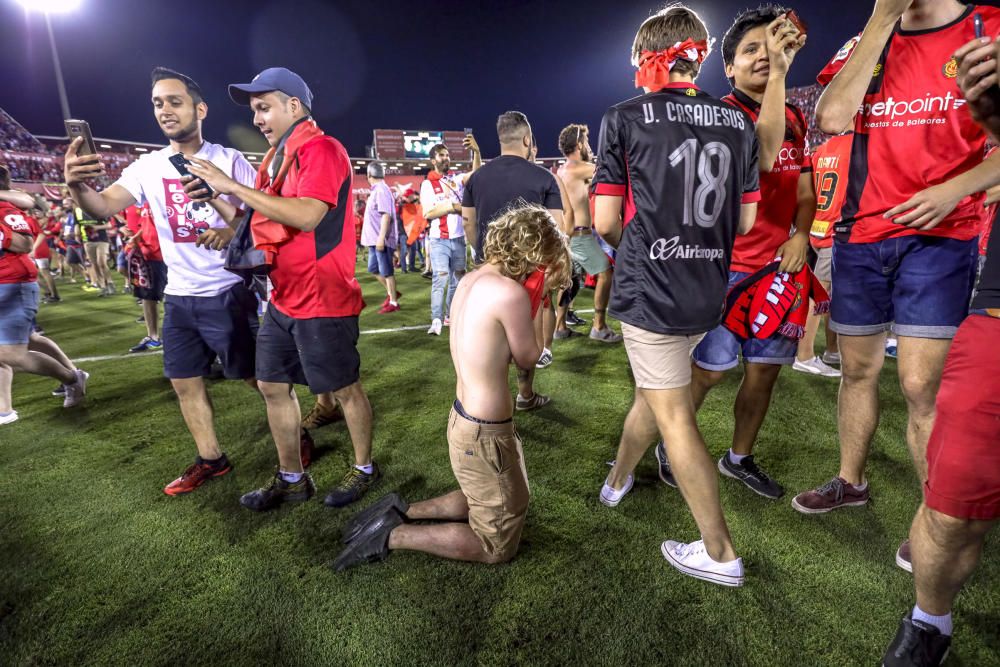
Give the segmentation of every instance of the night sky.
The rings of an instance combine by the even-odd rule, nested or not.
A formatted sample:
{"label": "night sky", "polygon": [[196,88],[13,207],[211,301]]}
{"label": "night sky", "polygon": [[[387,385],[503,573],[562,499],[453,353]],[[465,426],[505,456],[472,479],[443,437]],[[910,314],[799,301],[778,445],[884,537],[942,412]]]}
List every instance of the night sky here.
{"label": "night sky", "polygon": [[[653,2],[516,0],[483,0],[404,2],[394,0],[322,2],[318,0],[166,2],[150,0],[84,0],[79,11],[52,17],[73,117],[87,119],[97,137],[163,143],[151,114],[149,71],[159,64],[187,73],[202,85],[210,111],[204,127],[207,140],[258,150],[263,141],[250,123],[249,111],[230,102],[225,84],[248,81],[265,66],[286,66],[302,75],[314,92],[314,114],[322,129],[339,138],[356,157],[371,143],[373,128],[475,130],[486,157],[496,154],[495,116],[509,108],[524,111],[533,123],[542,156],[557,155],[557,131],[570,122],[588,122],[595,137],[603,111],[613,103],[636,95],[628,53],[636,28],[658,5]],[[0,41],[3,57],[0,105],[35,134],[64,135],[49,45],[42,16],[27,13],[13,0],[0,0]],[[842,44],[862,28],[874,2],[870,0],[811,1],[796,6],[810,27],[809,42],[793,64],[789,85],[807,85]],[[746,1],[692,1],[715,37],[719,38]],[[697,83],[714,95],[728,92],[719,51],[720,38]]]}

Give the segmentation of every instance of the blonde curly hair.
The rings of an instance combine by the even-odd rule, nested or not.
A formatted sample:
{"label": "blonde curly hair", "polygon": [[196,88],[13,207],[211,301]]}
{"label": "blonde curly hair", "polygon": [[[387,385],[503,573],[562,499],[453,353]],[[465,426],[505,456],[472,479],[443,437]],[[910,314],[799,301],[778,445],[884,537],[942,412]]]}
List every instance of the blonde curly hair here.
{"label": "blonde curly hair", "polygon": [[550,289],[557,289],[569,284],[571,277],[571,263],[567,238],[546,209],[520,199],[489,224],[483,248],[484,262],[497,264],[503,274],[513,279],[518,280],[533,272],[540,266],[546,266],[547,282]]}

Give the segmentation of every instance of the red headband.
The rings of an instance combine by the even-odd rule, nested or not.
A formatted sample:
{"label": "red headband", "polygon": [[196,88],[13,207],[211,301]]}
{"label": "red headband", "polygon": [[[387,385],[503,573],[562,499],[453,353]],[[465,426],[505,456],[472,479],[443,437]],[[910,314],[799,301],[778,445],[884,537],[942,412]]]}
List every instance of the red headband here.
{"label": "red headband", "polygon": [[638,69],[635,78],[635,84],[637,88],[645,87],[654,92],[661,90],[669,83],[669,74],[678,60],[702,63],[708,55],[714,40],[704,40],[696,42],[690,38],[684,41],[675,43],[672,47],[658,52],[650,51],[644,51],[640,54]]}

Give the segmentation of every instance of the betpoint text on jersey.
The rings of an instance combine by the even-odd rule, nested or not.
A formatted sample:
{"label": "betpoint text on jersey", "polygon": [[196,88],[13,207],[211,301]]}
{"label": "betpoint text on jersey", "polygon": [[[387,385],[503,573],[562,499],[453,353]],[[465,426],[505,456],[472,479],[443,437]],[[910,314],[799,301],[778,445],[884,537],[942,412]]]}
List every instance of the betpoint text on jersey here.
{"label": "betpoint text on jersey", "polygon": [[867,118],[887,118],[893,120],[908,116],[929,113],[944,113],[953,109],[957,109],[966,104],[965,99],[955,96],[950,92],[942,96],[933,96],[928,92],[924,97],[911,100],[897,100],[890,96],[886,101],[862,104],[858,113]]}

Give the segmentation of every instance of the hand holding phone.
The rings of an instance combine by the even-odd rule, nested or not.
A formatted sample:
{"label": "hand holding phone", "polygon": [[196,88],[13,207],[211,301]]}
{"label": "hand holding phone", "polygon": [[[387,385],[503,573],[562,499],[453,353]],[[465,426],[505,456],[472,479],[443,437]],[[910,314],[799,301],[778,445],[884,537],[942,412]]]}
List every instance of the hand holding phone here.
{"label": "hand holding phone", "polygon": [[199,184],[196,190],[203,190],[207,191],[206,199],[212,199],[215,194],[213,189],[203,180],[196,177],[191,174],[187,166],[189,162],[182,153],[177,153],[167,158],[182,177],[189,176],[195,179]]}
{"label": "hand holding phone", "polygon": [[70,143],[78,137],[83,137],[83,142],[77,152],[77,155],[93,155],[97,154],[96,146],[88,122],[83,120],[67,119],[64,123]]}

